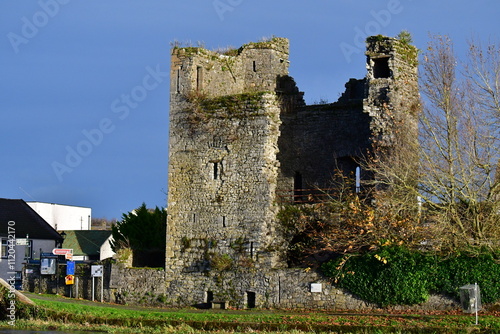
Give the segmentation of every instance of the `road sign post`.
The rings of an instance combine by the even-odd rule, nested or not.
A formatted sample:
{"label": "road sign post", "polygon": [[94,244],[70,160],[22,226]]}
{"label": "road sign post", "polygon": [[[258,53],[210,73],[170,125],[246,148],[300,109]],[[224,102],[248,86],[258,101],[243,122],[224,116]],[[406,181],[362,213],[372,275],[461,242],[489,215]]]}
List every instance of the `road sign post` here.
{"label": "road sign post", "polygon": [[100,277],[101,285],[101,302],[103,302],[103,265],[93,265],[91,266],[92,286],[92,301],[94,301],[95,297],[95,287],[94,280],[96,277]]}

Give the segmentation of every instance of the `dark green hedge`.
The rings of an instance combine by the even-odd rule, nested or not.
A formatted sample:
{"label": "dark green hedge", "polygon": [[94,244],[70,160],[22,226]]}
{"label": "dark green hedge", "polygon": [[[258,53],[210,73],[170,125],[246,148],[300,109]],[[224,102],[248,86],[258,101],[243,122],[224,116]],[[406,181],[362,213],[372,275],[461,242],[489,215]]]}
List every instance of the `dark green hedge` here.
{"label": "dark green hedge", "polygon": [[475,257],[459,254],[445,258],[409,250],[399,246],[390,246],[362,255],[346,257],[325,263],[321,268],[324,275],[334,278],[337,286],[344,288],[366,301],[382,305],[410,305],[425,302],[431,293],[446,294],[459,300],[459,287],[477,282],[481,290],[481,298],[483,303],[491,303],[500,300],[500,265],[492,254],[487,254]]}

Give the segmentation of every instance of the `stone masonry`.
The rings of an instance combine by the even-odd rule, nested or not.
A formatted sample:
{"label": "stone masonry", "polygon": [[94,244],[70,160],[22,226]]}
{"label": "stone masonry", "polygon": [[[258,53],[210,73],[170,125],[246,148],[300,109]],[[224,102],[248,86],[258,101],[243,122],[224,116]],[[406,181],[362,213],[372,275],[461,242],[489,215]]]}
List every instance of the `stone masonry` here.
{"label": "stone masonry", "polygon": [[175,306],[210,304],[237,307],[304,307],[361,308],[364,303],[333,288],[331,284],[314,273],[287,267],[284,255],[287,245],[276,217],[282,203],[295,203],[298,197],[312,195],[304,189],[329,188],[335,169],[350,173],[358,167],[359,158],[369,152],[375,144],[381,147],[390,147],[399,143],[397,133],[417,131],[415,117],[419,107],[417,76],[416,49],[402,40],[375,35],[367,40],[367,74],[364,79],[347,81],[345,92],[336,103],[307,106],[292,77],[288,75],[288,39],[279,38],[247,44],[236,50],[229,50],[224,54],[200,48],[173,48],[171,59],[170,112],[170,132],[167,236],[165,286],[166,303]]}

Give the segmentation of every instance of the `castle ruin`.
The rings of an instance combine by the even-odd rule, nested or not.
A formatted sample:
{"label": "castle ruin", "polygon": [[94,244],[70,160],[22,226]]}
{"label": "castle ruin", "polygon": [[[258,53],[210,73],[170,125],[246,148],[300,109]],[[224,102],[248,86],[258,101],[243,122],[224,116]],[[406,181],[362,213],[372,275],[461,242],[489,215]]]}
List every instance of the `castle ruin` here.
{"label": "castle ruin", "polygon": [[357,169],[359,159],[376,144],[383,147],[394,145],[397,127],[404,123],[407,131],[416,131],[416,116],[419,106],[417,75],[416,48],[401,40],[380,36],[367,38],[367,73],[364,79],[350,79],[346,84],[346,89],[337,102],[318,105],[306,105],[294,79],[288,75],[289,41],[283,37],[249,44],[223,54],[195,47],[174,47],[171,58],[170,112],[170,132],[166,266],[166,284],[171,304],[179,306],[216,303],[238,307],[325,307],[358,308],[362,302],[344,295],[315,273],[288,267],[284,255],[287,244],[276,216],[282,204],[299,202],[314,194],[314,189],[329,188],[335,170],[351,173]]}

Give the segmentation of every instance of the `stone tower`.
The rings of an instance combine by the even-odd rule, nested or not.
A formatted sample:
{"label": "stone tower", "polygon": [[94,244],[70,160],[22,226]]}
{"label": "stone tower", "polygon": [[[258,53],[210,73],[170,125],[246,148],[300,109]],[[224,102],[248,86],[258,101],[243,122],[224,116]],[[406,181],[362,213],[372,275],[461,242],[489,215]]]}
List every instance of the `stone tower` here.
{"label": "stone tower", "polygon": [[393,115],[407,119],[414,102],[418,100],[416,65],[404,58],[411,56],[404,45],[398,40],[379,36],[367,40],[367,78],[359,80],[351,79],[346,85],[346,90],[338,101],[330,104],[306,106],[293,78],[288,76],[288,39],[279,38],[247,44],[236,50],[229,50],[224,54],[191,47],[173,49],[171,58],[170,133],[166,270],[166,282],[172,305],[189,305],[223,299],[237,307],[252,306],[288,306],[294,299],[284,301],[282,297],[296,282],[284,258],[287,242],[283,237],[276,216],[282,204],[300,202],[314,192],[308,189],[328,188],[335,168],[349,171],[356,168],[356,159],[367,152],[375,141],[389,146],[395,143],[392,132],[398,124]]}

